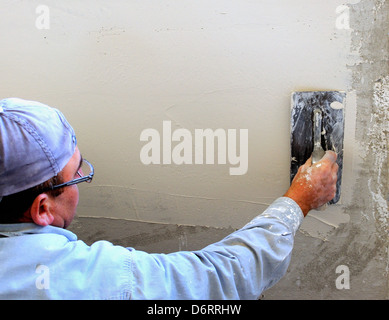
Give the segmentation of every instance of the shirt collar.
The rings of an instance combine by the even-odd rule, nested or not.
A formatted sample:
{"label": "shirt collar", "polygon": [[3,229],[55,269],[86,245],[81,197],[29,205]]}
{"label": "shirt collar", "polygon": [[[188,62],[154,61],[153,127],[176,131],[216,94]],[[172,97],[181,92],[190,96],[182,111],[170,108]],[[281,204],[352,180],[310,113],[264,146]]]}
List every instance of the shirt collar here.
{"label": "shirt collar", "polygon": [[17,223],[13,224],[0,224],[0,235],[7,237],[21,236],[25,235],[38,234],[55,234],[64,236],[70,241],[76,241],[77,237],[72,231],[66,230],[62,228],[51,226],[40,226],[33,223]]}

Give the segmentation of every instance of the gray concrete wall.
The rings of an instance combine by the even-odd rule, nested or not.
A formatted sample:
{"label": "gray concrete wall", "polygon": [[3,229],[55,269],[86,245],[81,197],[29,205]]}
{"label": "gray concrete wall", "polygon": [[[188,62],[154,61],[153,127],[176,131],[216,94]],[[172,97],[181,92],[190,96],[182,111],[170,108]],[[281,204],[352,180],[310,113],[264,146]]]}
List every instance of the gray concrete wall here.
{"label": "gray concrete wall", "polygon": [[[96,175],[92,185],[80,185],[80,201],[77,218],[71,227],[87,244],[101,239],[151,252],[167,252],[198,249],[220,239],[261,212],[276,198],[285,192],[289,184],[290,93],[294,91],[313,90],[342,90],[346,92],[344,166],[341,201],[324,211],[312,211],[304,221],[297,235],[292,261],[287,274],[278,284],[264,293],[263,299],[387,299],[389,295],[388,180],[389,67],[388,62],[389,3],[385,0],[319,1],[302,0],[284,1],[123,1],[5,1],[0,2],[2,17],[0,21],[1,97],[17,97],[40,101],[61,109],[75,129],[83,156],[95,165]],[[142,141],[142,131],[149,130],[159,133],[163,141],[163,121],[170,123],[172,133],[185,132],[194,136],[197,129],[218,129],[227,134],[229,130],[248,130],[248,140],[235,145],[241,152],[241,167],[247,159],[247,170],[232,176],[230,168],[238,167],[229,157],[225,164],[215,160],[210,164],[195,164],[196,145],[191,145],[192,164],[177,164],[163,160],[165,149],[161,145],[160,164],[143,164],[142,151],[149,141]],[[216,144],[214,150],[216,157],[223,146]],[[181,142],[172,140],[170,152]],[[249,151],[245,160],[244,146]]]}

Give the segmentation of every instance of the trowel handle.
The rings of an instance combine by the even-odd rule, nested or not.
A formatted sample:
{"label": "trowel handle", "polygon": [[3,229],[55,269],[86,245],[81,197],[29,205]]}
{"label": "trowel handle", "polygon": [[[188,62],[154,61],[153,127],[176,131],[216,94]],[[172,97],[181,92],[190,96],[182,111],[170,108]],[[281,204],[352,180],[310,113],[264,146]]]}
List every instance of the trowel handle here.
{"label": "trowel handle", "polygon": [[[313,149],[311,162],[314,164],[319,161],[320,161],[323,156],[324,156],[325,152],[321,145],[322,125],[322,112],[320,108],[315,108],[313,112]],[[314,210],[322,211],[326,209],[328,205],[327,204],[327,203],[317,208]]]}
{"label": "trowel handle", "polygon": [[313,112],[313,145],[312,160],[312,164],[313,164],[319,161],[324,156],[325,152],[322,147],[321,145],[322,125],[322,112],[320,108],[315,108]]}

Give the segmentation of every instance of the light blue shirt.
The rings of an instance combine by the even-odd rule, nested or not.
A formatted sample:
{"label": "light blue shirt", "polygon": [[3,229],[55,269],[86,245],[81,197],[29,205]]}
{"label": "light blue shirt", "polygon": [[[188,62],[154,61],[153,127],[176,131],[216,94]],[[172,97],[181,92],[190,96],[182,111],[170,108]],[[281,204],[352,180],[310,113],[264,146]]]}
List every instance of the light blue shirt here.
{"label": "light blue shirt", "polygon": [[243,227],[220,241],[210,245],[201,250],[190,252],[184,251],[168,254],[151,254],[133,249],[114,245],[106,241],[98,241],[90,246],[77,239],[75,234],[67,230],[51,226],[43,227],[28,223],[0,225],[0,268],[0,299],[206,299],[257,299],[263,291],[276,283],[285,273],[289,264],[294,241],[295,234],[303,219],[303,215],[298,205],[290,198],[282,197],[276,200],[266,210]]}

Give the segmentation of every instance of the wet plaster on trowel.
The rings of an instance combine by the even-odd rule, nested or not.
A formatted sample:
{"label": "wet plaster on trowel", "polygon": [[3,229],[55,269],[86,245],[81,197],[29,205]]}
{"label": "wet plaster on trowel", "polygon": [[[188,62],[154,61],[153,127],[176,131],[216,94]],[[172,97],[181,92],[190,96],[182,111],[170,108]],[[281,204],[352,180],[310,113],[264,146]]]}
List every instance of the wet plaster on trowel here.
{"label": "wet plaster on trowel", "polygon": [[343,212],[343,205],[351,201],[351,194],[349,191],[352,187],[353,180],[352,177],[353,175],[354,151],[356,110],[356,92],[352,91],[348,92],[344,103],[335,105],[334,108],[343,108],[345,117],[344,142],[343,172],[342,181],[342,188],[340,200],[336,204],[326,205],[316,210],[312,210],[304,220],[300,228],[300,232],[307,236],[313,237],[325,241],[331,236],[332,232],[342,224],[348,223],[350,219],[349,214]]}

